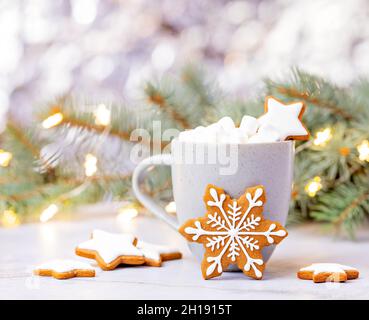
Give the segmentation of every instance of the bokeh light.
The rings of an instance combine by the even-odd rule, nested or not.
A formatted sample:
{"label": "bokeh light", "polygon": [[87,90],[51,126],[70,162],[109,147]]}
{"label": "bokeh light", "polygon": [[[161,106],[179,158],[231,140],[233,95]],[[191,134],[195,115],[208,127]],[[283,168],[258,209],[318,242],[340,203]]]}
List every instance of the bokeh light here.
{"label": "bokeh light", "polygon": [[290,66],[296,66],[325,77],[340,85],[348,84],[360,76],[368,76],[369,30],[366,13],[369,9],[369,2],[362,0],[351,1],[339,0],[332,2],[324,0],[308,1],[261,0],[257,1],[223,0],[218,1],[172,0],[151,1],[147,0],[133,1],[72,0],[62,1],[35,0],[31,1],[13,0],[2,2],[0,13],[0,34],[4,50],[0,50],[0,131],[4,126],[4,120],[11,105],[11,114],[26,122],[29,118],[24,116],[40,105],[39,103],[70,92],[85,96],[113,97],[120,99],[136,99],[138,89],[142,89],[143,82],[179,68],[188,63],[205,65],[219,81],[220,86],[231,94],[246,97],[254,95],[264,77],[278,77],[289,70]]}

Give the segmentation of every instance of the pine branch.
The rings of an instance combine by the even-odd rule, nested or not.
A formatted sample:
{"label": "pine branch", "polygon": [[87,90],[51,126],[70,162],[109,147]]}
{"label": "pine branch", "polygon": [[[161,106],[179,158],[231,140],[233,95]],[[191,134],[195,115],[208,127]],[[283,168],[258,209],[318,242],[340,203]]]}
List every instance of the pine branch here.
{"label": "pine branch", "polygon": [[41,183],[43,179],[47,179],[46,175],[42,176],[35,170],[34,165],[40,158],[39,148],[34,141],[31,133],[27,130],[18,126],[10,120],[4,132],[0,135],[1,147],[12,154],[12,159],[8,167],[4,168],[0,168],[0,176],[4,181],[5,184],[8,180],[12,185],[17,181],[24,181],[26,178],[30,185],[34,183]]}
{"label": "pine branch", "polygon": [[369,200],[369,190],[365,191],[364,191],[360,194],[353,200],[351,202],[340,214],[334,221],[334,224],[339,228],[345,221],[349,219],[354,210],[360,206],[364,205],[364,201],[365,202]]}
{"label": "pine branch", "polygon": [[[111,182],[125,180],[130,180],[131,178],[131,174],[127,174],[123,175],[124,174],[120,175],[99,175],[93,176],[88,178],[88,181],[93,182]],[[59,179],[64,183],[69,184],[81,184],[85,182],[87,180],[84,178],[75,178],[72,177],[68,178],[63,178]]]}
{"label": "pine branch", "polygon": [[[216,97],[216,93],[211,91],[211,90],[214,85],[207,82],[204,75],[204,71],[196,67],[191,65],[186,67],[182,71],[182,79],[185,86],[189,91],[188,94],[196,98],[198,105],[205,108],[211,106],[213,107],[217,104],[214,102],[219,100],[220,97],[217,97],[219,99],[215,99]],[[218,94],[219,96],[219,90],[217,90]]]}
{"label": "pine branch", "polygon": [[360,111],[360,116],[356,118],[354,122],[353,121],[353,126],[362,132],[364,136],[369,137],[369,128],[368,124],[369,114],[369,107],[368,103],[369,99],[369,79],[361,79],[355,82],[352,86],[352,95],[355,99],[362,107]]}
{"label": "pine branch", "polygon": [[223,99],[222,94],[216,85],[214,81],[209,80],[205,73],[199,68],[192,66],[184,67],[180,77],[166,75],[159,81],[146,83],[145,92],[148,101],[151,107],[154,105],[159,112],[154,114],[155,119],[161,120],[164,128],[190,129],[200,125],[207,125],[218,120],[217,114],[220,104]]}
{"label": "pine branch", "polygon": [[338,124],[332,127],[331,126],[332,138],[322,146],[316,146],[312,143],[306,143],[300,146],[308,145],[308,147],[301,150],[296,156],[296,176],[301,180],[309,179],[312,177],[317,176],[324,177],[324,181],[348,180],[354,172],[352,168],[365,166],[365,164],[359,161],[356,152],[356,146],[363,140],[362,135],[358,133],[354,128],[349,128],[344,124]]}
{"label": "pine branch", "polygon": [[340,119],[350,121],[355,119],[356,113],[352,110],[361,110],[362,108],[346,89],[340,88],[319,77],[306,73],[298,69],[294,69],[292,74],[292,78],[288,83],[266,80],[266,84],[268,93],[277,95],[288,99],[289,100],[303,100],[312,107],[318,108],[316,111],[326,110],[329,114],[337,116]]}
{"label": "pine branch", "polygon": [[98,134],[107,134],[125,141],[130,141],[131,131],[135,129],[139,123],[138,111],[137,113],[120,105],[111,104],[109,108],[114,116],[111,118],[111,122],[108,127],[96,124],[95,121],[94,111],[99,103],[86,102],[82,99],[78,99],[70,96],[64,96],[47,105],[39,115],[39,119],[43,120],[56,113],[59,112],[63,114],[63,119],[59,126],[63,124],[67,126],[94,132]]}
{"label": "pine branch", "polygon": [[169,115],[172,120],[179,125],[179,127],[183,129],[187,129],[192,128],[187,118],[178,111],[176,110],[181,108],[175,104],[170,98],[170,94],[164,94],[152,83],[147,83],[145,88],[145,92],[147,96],[148,102],[158,107],[162,113]]}
{"label": "pine branch", "polygon": [[[129,198],[130,180],[129,176],[116,177],[94,177],[87,180],[71,179],[60,179],[56,182],[39,185],[34,188],[21,191],[17,190],[9,190],[8,194],[2,191],[0,195],[0,209],[13,208],[21,217],[23,222],[31,221],[35,218],[37,219],[42,211],[53,202],[64,209],[74,207],[81,204],[95,203],[107,199],[114,199],[119,200]],[[2,186],[0,190],[5,190]]]}
{"label": "pine branch", "polygon": [[[38,170],[39,163],[42,162],[49,166],[40,155],[45,139],[39,138],[35,135],[29,135],[27,131],[20,127],[15,126],[13,123],[9,123],[5,132],[1,135],[2,147],[13,154],[13,158],[7,168],[0,168],[0,210],[13,209],[20,217],[23,222],[29,221],[38,216],[50,203],[58,202],[64,206],[77,205],[83,203],[92,203],[104,199],[105,195],[110,194],[109,197],[128,197],[128,193],[130,185],[130,175],[115,174],[111,175],[97,175],[86,180],[84,176],[72,175],[62,175],[58,167],[48,167],[53,169],[44,172]],[[77,194],[71,192],[76,189],[86,184],[87,181],[88,186]]]}
{"label": "pine branch", "polygon": [[130,141],[130,133],[128,132],[116,130],[112,128],[108,128],[101,126],[91,123],[88,122],[88,121],[70,117],[66,116],[65,116],[61,124],[65,124],[71,127],[73,127],[85,129],[89,131],[93,131],[98,134],[108,134],[114,137],[116,137],[122,140],[129,141]]}
{"label": "pine branch", "polygon": [[336,104],[329,100],[324,100],[317,97],[312,96],[307,92],[301,92],[299,91],[295,88],[276,87],[276,89],[280,94],[293,98],[306,101],[307,102],[313,105],[319,106],[319,107],[327,109],[331,112],[340,116],[347,120],[351,120],[353,119],[353,115],[345,111],[344,110],[342,106]]}
{"label": "pine branch", "polygon": [[[58,184],[69,187],[74,188],[88,181],[89,183],[94,184],[111,183],[126,180],[130,181],[132,175],[117,175],[115,176],[97,176],[89,177],[88,180],[84,178],[75,178],[71,177],[71,178],[62,177],[58,179],[57,184]],[[10,199],[17,201],[21,201],[28,200],[34,197],[38,197],[43,195],[51,186],[55,186],[56,184],[55,182],[53,183],[47,183],[39,185],[29,190],[24,191],[7,195],[0,194],[0,200],[6,201]]]}
{"label": "pine branch", "polygon": [[316,204],[311,207],[311,216],[319,221],[329,222],[333,226],[339,231],[343,229],[353,238],[355,234],[355,229],[368,217],[369,207],[369,175],[366,173],[354,178],[353,182],[347,182],[319,196]]}
{"label": "pine branch", "polygon": [[15,139],[16,139],[32,154],[34,158],[38,158],[40,154],[40,150],[39,149],[36,145],[32,143],[31,139],[28,138],[24,131],[20,127],[16,125],[10,120],[7,123],[7,129],[9,133],[9,134],[13,135]]}
{"label": "pine branch", "polygon": [[[39,116],[43,120],[58,112],[63,113],[63,121],[53,128],[40,130],[40,140],[44,146],[42,149],[42,158],[49,166],[58,168],[58,175],[67,176],[78,176],[83,177],[83,165],[86,154],[91,153],[98,157],[100,168],[104,175],[121,175],[123,170],[126,174],[127,169],[124,167],[129,161],[130,152],[133,145],[131,141],[131,133],[138,128],[146,128],[150,126],[148,123],[149,115],[140,109],[129,109],[118,104],[110,104],[109,108],[111,113],[110,121],[110,125],[106,126],[102,126],[96,123],[96,117],[94,113],[96,111],[98,104],[87,103],[82,100],[71,97],[63,97],[47,105]],[[150,141],[142,140],[140,143],[148,148],[150,147]],[[39,123],[34,124],[40,129]],[[121,158],[120,162],[113,161]],[[163,142],[162,148],[166,146]]]}

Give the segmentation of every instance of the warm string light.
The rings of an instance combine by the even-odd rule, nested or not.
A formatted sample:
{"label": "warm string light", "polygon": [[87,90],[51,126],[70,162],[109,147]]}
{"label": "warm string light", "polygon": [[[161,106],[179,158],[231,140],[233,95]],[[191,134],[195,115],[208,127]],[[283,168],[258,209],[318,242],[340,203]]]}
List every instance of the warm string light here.
{"label": "warm string light", "polygon": [[357,146],[357,150],[359,154],[359,158],[361,161],[365,161],[369,162],[369,142],[368,140],[364,140]]}
{"label": "warm string light", "polygon": [[95,124],[98,125],[105,126],[109,126],[111,122],[111,110],[107,108],[104,104],[99,104],[94,112],[95,120]]}
{"label": "warm string light", "polygon": [[119,209],[119,212],[117,216],[117,221],[120,223],[124,224],[128,223],[138,216],[138,210],[136,205],[132,204],[128,205],[127,205]]}
{"label": "warm string light", "polygon": [[12,153],[5,151],[1,149],[0,150],[0,166],[3,167],[8,167],[13,157]]}
{"label": "warm string light", "polygon": [[64,117],[62,113],[60,112],[58,112],[51,115],[42,122],[42,125],[44,129],[49,129],[58,125],[63,122]]}
{"label": "warm string light", "polygon": [[297,186],[293,183],[292,186],[291,197],[292,199],[296,199],[299,194]]}
{"label": "warm string light", "polygon": [[339,147],[339,152],[341,156],[346,157],[350,154],[351,151],[349,147],[341,147],[340,149]]}
{"label": "warm string light", "polygon": [[327,128],[323,130],[316,133],[316,136],[314,140],[313,139],[313,144],[317,146],[324,146],[332,137],[332,133],[330,128]]}
{"label": "warm string light", "polygon": [[305,192],[311,197],[314,197],[317,193],[318,191],[322,189],[322,187],[321,178],[318,176],[316,176],[306,184],[305,188]]}
{"label": "warm string light", "polygon": [[13,210],[9,209],[4,211],[2,217],[1,221],[3,226],[9,228],[18,226],[20,223],[19,217],[18,216]]}
{"label": "warm string light", "polygon": [[169,202],[167,206],[166,204],[165,210],[169,213],[176,213],[176,204],[173,200],[172,202]]}
{"label": "warm string light", "polygon": [[85,160],[84,166],[85,170],[85,174],[87,177],[91,177],[95,175],[97,171],[97,164],[98,160],[97,159],[94,155],[89,153],[89,154],[86,155]]}
{"label": "warm string light", "polygon": [[49,206],[41,213],[40,218],[40,222],[42,222],[44,223],[48,221],[54,217],[58,212],[59,211],[59,207],[55,204],[52,204]]}

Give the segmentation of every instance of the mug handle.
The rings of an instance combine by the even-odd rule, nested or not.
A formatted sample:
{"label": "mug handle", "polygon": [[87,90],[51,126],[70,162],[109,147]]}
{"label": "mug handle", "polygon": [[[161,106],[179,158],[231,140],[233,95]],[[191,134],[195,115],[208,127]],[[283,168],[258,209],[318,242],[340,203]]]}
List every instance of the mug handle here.
{"label": "mug handle", "polygon": [[173,162],[173,157],[169,154],[159,154],[145,159],[138,164],[133,173],[132,180],[132,188],[134,194],[137,198],[145,207],[151,211],[158,217],[167,223],[172,227],[177,230],[179,227],[178,221],[167,213],[164,208],[163,208],[155,202],[153,198],[141,191],[140,186],[140,181],[143,175],[146,171],[149,168],[156,165],[163,165],[170,166]]}

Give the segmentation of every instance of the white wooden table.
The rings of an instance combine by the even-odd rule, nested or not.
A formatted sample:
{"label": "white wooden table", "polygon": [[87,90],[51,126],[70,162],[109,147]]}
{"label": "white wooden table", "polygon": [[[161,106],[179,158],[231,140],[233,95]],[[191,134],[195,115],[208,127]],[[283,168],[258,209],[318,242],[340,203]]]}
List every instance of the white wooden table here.
{"label": "white wooden table", "polygon": [[[182,237],[163,223],[153,218],[141,217],[124,226],[119,225],[114,218],[108,218],[67,222],[52,222],[44,225],[38,224],[20,226],[15,229],[0,229],[0,299],[7,299],[354,299],[369,299],[369,230],[363,230],[356,242],[345,240],[335,240],[330,236],[321,235],[320,228],[312,225],[289,229],[290,236],[279,245],[268,265],[264,280],[258,281],[249,279],[240,273],[226,273],[220,278],[206,281],[202,279],[198,262],[190,254]],[[32,268],[39,263],[58,258],[73,258],[75,245],[87,239],[93,228],[116,232],[129,231],[145,240],[163,244],[168,243],[179,247],[184,254],[184,259],[165,263],[162,268],[144,267],[126,267],[108,272],[98,271],[96,278],[79,278],[61,281],[50,278],[43,278],[32,276]],[[296,270],[313,262],[338,262],[356,267],[361,271],[360,279],[341,284],[317,284],[296,279]]]}

